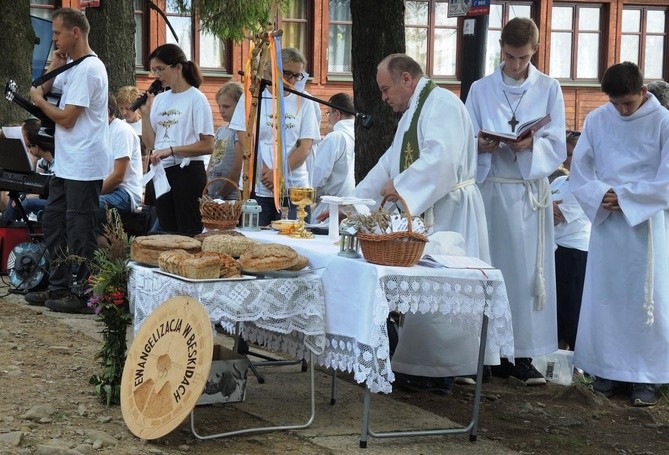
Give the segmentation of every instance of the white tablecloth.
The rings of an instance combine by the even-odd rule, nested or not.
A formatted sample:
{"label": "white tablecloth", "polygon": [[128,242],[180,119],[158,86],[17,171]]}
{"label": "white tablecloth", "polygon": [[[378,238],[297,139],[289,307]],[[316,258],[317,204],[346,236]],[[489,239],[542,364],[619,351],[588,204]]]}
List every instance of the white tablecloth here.
{"label": "white tablecloth", "polygon": [[302,358],[307,358],[307,348],[317,354],[323,353],[325,345],[325,302],[321,279],[315,274],[308,274],[294,278],[239,281],[190,282],[156,273],[154,269],[131,263],[128,289],[135,333],[148,315],[163,302],[169,298],[180,295],[187,295],[199,301],[207,310],[213,323],[220,323],[229,333],[234,333],[235,323],[241,323],[242,335],[249,341]]}
{"label": "white tablecloth", "polygon": [[365,382],[372,392],[391,392],[394,376],[391,370],[386,322],[389,311],[430,313],[439,312],[451,316],[453,322],[480,335],[483,311],[489,316],[487,352],[499,352],[501,357],[513,358],[513,334],[509,304],[501,271],[494,269],[468,269],[413,267],[390,267],[371,264],[361,259],[352,259],[338,256],[339,247],[325,236],[318,236],[314,239],[296,239],[279,235],[272,231],[244,231],[245,235],[260,241],[282,243],[290,246],[309,258],[311,267],[316,269],[322,279],[325,298],[326,345],[323,353],[318,356],[318,362],[322,365],[353,373],[359,383]]}

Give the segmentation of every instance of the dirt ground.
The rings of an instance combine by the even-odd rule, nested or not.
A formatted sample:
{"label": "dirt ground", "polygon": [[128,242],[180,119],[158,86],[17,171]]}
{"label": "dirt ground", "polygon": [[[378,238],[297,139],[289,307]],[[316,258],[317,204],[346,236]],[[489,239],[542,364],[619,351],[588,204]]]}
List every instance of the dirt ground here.
{"label": "dirt ground", "polygon": [[[73,330],[58,319],[47,314],[48,310],[30,308],[16,302],[16,296],[0,298],[0,454],[106,454],[123,455],[196,453],[206,455],[225,453],[246,454],[296,454],[331,453],[294,433],[280,432],[204,442],[193,439],[187,422],[164,438],[149,443],[134,437],[126,428],[119,406],[105,407],[99,403],[87,380],[99,370],[94,358],[100,342],[83,333]],[[499,378],[484,385],[479,428],[479,440],[494,440],[506,447],[524,454],[669,454],[669,400],[665,395],[654,408],[632,408],[622,398],[609,400],[579,384],[569,387],[550,384],[544,387],[516,387]],[[456,385],[453,396],[441,396],[395,390],[392,397],[415,405],[463,424],[469,422],[473,387]],[[253,415],[217,413],[211,408],[211,415],[204,414],[202,420],[225,426],[225,419],[260,424]],[[340,379],[352,381],[347,374],[339,374]],[[36,417],[30,417],[30,410],[35,411]],[[1,296],[7,288],[0,288]]]}

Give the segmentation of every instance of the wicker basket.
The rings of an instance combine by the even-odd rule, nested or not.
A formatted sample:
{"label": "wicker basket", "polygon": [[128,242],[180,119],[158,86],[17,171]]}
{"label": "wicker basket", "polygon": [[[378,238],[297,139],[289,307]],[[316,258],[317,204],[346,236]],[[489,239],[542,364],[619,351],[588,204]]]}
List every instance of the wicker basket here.
{"label": "wicker basket", "polygon": [[[199,205],[201,216],[203,226],[209,229],[234,229],[237,225],[242,212],[243,201],[242,200],[242,194],[237,184],[231,180],[223,177],[210,180],[205,187],[203,191],[203,195],[199,200]],[[207,189],[211,183],[222,180],[225,180],[233,184],[239,193],[239,200],[222,203],[215,202],[211,197],[207,195]]]}
{"label": "wicker basket", "polygon": [[[412,232],[411,214],[404,200],[398,195],[401,202],[405,209],[405,214],[408,221],[408,231],[385,234],[364,234],[360,233],[356,234],[364,257],[367,262],[381,265],[410,267],[416,264],[421,258],[428,239],[425,235]],[[381,203],[381,209],[387,200],[387,195]]]}

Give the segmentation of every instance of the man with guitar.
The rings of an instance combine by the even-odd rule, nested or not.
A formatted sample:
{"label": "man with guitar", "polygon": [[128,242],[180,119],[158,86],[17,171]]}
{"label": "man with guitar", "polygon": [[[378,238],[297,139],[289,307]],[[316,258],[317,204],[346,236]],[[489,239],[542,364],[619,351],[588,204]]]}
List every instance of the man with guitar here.
{"label": "man with guitar", "polygon": [[[48,72],[31,88],[30,95],[33,103],[55,122],[55,156],[54,175],[50,182],[47,204],[42,221],[45,242],[50,258],[49,284],[47,291],[29,293],[25,299],[32,304],[44,304],[53,311],[73,313],[88,311],[84,292],[89,274],[89,265],[97,246],[95,233],[100,192],[103,180],[112,171],[112,156],[109,143],[107,107],[108,99],[108,81],[105,66],[90,48],[88,42],[89,24],[83,12],[70,8],[62,8],[54,11],[52,28],[55,50],[49,72],[56,71],[57,76],[53,79]],[[52,88],[63,93],[58,106],[50,104],[44,97]]]}

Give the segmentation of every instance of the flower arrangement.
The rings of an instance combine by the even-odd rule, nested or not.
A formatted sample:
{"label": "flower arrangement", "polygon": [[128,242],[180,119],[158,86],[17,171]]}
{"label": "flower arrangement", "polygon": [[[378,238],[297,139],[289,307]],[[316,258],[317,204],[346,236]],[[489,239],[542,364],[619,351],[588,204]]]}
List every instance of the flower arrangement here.
{"label": "flower arrangement", "polygon": [[102,403],[109,405],[120,403],[121,381],[127,348],[126,331],[132,320],[127,293],[128,264],[131,239],[128,238],[123,229],[119,214],[115,209],[107,210],[107,222],[104,228],[104,235],[109,243],[109,247],[96,250],[89,280],[89,295],[88,306],[93,309],[98,316],[98,320],[103,326],[102,332],[103,344],[96,356],[102,368],[102,373],[91,377],[89,382],[94,388]]}

